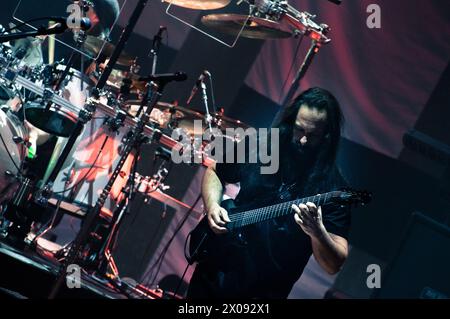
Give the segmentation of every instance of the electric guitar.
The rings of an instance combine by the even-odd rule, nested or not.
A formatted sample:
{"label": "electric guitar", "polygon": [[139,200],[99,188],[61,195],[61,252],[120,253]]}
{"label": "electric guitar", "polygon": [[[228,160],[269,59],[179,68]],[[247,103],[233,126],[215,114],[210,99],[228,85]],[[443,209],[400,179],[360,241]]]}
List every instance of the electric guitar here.
{"label": "electric guitar", "polygon": [[372,193],[365,191],[358,191],[347,188],[344,189],[293,200],[259,208],[244,210],[234,205],[234,201],[230,199],[222,202],[221,206],[227,210],[231,221],[225,226],[229,232],[220,235],[216,235],[209,226],[206,215],[200,222],[189,234],[189,256],[186,255],[186,259],[190,264],[218,256],[223,253],[225,247],[230,246],[242,247],[247,244],[241,230],[246,227],[293,213],[292,204],[298,205],[302,203],[312,202],[318,206],[323,206],[331,204],[340,206],[361,204],[364,205],[370,202],[372,197]]}

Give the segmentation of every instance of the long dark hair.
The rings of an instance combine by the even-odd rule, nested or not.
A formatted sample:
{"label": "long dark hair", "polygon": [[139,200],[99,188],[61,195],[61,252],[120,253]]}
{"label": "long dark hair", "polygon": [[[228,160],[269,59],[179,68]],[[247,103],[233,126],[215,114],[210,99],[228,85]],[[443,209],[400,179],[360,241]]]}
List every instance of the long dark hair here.
{"label": "long dark hair", "polygon": [[336,158],[344,119],[338,100],[328,91],[318,87],[313,87],[303,92],[295,98],[293,102],[279,112],[272,125],[273,128],[279,128],[280,132],[280,149],[285,145],[291,144],[295,121],[299,110],[302,105],[306,105],[311,108],[315,108],[321,111],[326,111],[327,119],[325,138],[317,156],[317,159],[309,175],[304,192],[307,193],[315,192],[324,187],[331,187],[334,185],[323,185],[327,179],[325,178],[333,168]]}

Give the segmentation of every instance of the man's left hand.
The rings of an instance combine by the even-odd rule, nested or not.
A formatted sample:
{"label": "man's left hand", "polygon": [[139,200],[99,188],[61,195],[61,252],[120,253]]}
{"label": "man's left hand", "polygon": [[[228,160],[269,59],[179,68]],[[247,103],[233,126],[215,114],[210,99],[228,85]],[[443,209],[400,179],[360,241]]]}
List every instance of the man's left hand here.
{"label": "man's left hand", "polygon": [[297,205],[293,204],[291,208],[295,211],[294,218],[296,222],[302,229],[305,233],[311,237],[318,237],[322,235],[325,228],[323,224],[321,207],[317,208],[315,204],[311,202],[307,202],[306,204],[301,204]]}

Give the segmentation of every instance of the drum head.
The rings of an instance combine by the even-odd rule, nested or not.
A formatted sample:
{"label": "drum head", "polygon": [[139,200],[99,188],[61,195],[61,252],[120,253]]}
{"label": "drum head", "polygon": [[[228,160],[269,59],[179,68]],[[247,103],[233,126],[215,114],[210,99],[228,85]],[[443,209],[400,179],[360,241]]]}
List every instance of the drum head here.
{"label": "drum head", "polygon": [[[61,96],[71,104],[71,107],[52,104],[49,108],[47,105],[36,102],[25,103],[24,107],[26,120],[39,129],[53,135],[61,137],[69,137],[73,130],[77,121],[80,110],[83,109],[93,83],[87,76],[72,68],[71,67],[69,73],[63,82],[64,86],[61,90]],[[58,64],[57,71],[62,73],[66,66]]]}
{"label": "drum head", "polygon": [[29,102],[24,105],[26,119],[33,125],[38,128],[50,134],[62,137],[69,137],[73,130],[77,121],[73,114],[70,114],[61,109],[55,109],[53,106],[48,109],[47,110],[46,106],[36,102]]}

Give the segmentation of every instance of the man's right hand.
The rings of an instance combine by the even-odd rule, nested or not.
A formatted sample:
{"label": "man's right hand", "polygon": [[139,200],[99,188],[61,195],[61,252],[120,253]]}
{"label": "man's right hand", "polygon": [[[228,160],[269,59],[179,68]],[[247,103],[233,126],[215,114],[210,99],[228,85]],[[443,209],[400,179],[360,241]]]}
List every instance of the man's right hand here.
{"label": "man's right hand", "polygon": [[217,234],[222,234],[227,232],[227,230],[224,226],[227,224],[225,223],[231,222],[228,216],[228,212],[218,204],[213,204],[213,205],[208,211],[207,216],[209,225],[213,232]]}

